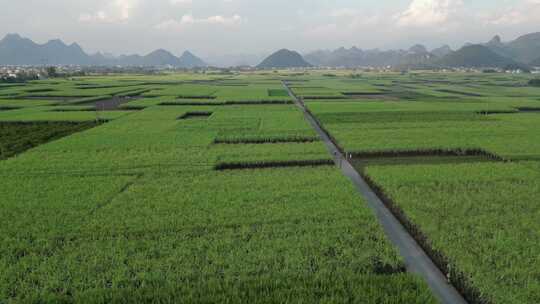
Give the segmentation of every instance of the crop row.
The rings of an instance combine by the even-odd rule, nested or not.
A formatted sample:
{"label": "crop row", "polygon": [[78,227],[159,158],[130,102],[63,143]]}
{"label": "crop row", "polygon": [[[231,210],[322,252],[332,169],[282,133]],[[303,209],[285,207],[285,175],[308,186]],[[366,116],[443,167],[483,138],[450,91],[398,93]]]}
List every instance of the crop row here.
{"label": "crop row", "polygon": [[539,301],[540,282],[538,278],[537,256],[538,246],[537,238],[538,224],[536,217],[540,209],[537,198],[540,193],[540,176],[537,171],[521,164],[503,163],[471,163],[458,165],[431,165],[369,167],[365,170],[367,175],[386,198],[388,203],[401,218],[456,286],[474,303],[534,303]]}
{"label": "crop row", "polygon": [[[540,287],[537,247],[539,229],[536,218],[540,209],[537,198],[540,190],[539,180],[540,138],[537,130],[540,125],[540,114],[533,112],[520,112],[518,109],[537,108],[540,90],[519,86],[527,77],[507,76],[492,77],[463,74],[426,74],[416,73],[408,76],[390,75],[362,75],[364,83],[380,87],[396,99],[354,97],[354,100],[328,102],[324,100],[306,101],[307,106],[343,150],[355,156],[355,163],[385,203],[402,222],[453,284],[472,303],[534,303],[539,301]],[[302,86],[322,86],[335,91],[347,81],[344,77],[336,77],[326,82],[314,77]],[[341,87],[340,92],[353,92]],[[493,163],[502,159],[511,161]]]}
{"label": "crop row", "polygon": [[[261,170],[214,170],[220,164],[271,166],[332,163],[330,157],[299,111],[293,105],[163,106],[153,104],[140,111],[121,116],[103,125],[35,148],[14,158],[0,162],[1,206],[0,222],[5,223],[0,249],[0,302],[149,302],[246,302],[253,303],[302,301],[311,302],[436,303],[426,284],[414,275],[407,273],[402,260],[386,238],[375,217],[343,176],[333,166],[273,168]],[[161,94],[160,100],[181,94],[198,95],[213,94],[221,98],[257,98],[281,87],[279,82],[259,77],[222,80],[217,86],[210,75],[185,77],[180,74],[147,79],[156,90],[143,94]],[[77,117],[80,112],[52,112],[52,107],[32,108],[25,111],[17,110],[0,118]],[[131,84],[142,81],[140,76],[78,79],[77,86],[85,82],[104,87],[82,90],[89,92],[108,86],[118,89],[116,82]],[[215,144],[221,138],[244,141],[259,139],[265,142],[281,138],[312,138],[308,143]],[[212,115],[201,119],[177,119],[186,115],[203,112]],[[60,80],[58,84],[39,84],[43,86],[73,86]]]}
{"label": "crop row", "polygon": [[[106,302],[122,294],[128,301],[140,301],[151,295],[166,298],[212,302],[228,299],[255,302],[264,297],[280,301],[300,297],[314,301],[322,294],[335,301],[352,300],[362,302],[435,303],[425,286],[412,276],[403,272],[404,268],[394,249],[389,245],[371,212],[361,204],[357,195],[334,168],[297,168],[277,170],[258,170],[153,176],[133,182],[133,177],[92,177],[64,178],[52,177],[44,179],[14,178],[2,183],[14,186],[2,188],[2,207],[10,211],[4,219],[14,228],[6,232],[1,251],[1,264],[0,296],[18,300],[85,301],[90,297]],[[16,191],[34,188],[45,181],[45,185],[24,193],[25,204],[21,205]],[[142,286],[155,288],[159,293],[151,292]],[[297,189],[294,193],[289,192],[290,187]]]}
{"label": "crop row", "polygon": [[67,123],[63,122],[51,123],[10,123],[2,122],[0,125],[0,160],[5,159],[29,149],[44,143],[61,138],[65,136],[91,128],[97,125],[94,123]]}

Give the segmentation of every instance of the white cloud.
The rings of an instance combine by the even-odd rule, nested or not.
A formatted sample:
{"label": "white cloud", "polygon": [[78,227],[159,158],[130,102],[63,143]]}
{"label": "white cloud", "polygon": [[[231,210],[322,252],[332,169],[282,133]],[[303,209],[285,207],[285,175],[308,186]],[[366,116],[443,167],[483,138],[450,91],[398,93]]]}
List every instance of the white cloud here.
{"label": "white cloud", "polygon": [[540,16],[540,0],[524,0],[517,4],[509,7],[505,7],[497,12],[493,12],[486,14],[481,15],[482,20],[484,21],[485,25],[506,26],[525,24],[540,24],[540,18],[537,16]]}
{"label": "white cloud", "polygon": [[397,25],[402,26],[416,26],[421,27],[439,25],[455,21],[453,19],[462,8],[464,4],[462,0],[413,0],[409,6],[405,11],[398,14],[395,17]]}
{"label": "white cloud", "polygon": [[212,16],[205,18],[194,18],[192,14],[188,14],[183,16],[178,20],[174,19],[170,19],[162,22],[154,26],[156,29],[163,30],[182,30],[187,27],[200,24],[215,25],[224,25],[229,26],[238,24],[242,22],[242,17],[238,14],[228,17],[223,16],[219,15]]}
{"label": "white cloud", "polygon": [[106,13],[103,11],[99,11],[93,14],[85,13],[80,15],[79,17],[79,21],[84,22],[99,22],[104,21],[108,18]]}
{"label": "white cloud", "polygon": [[113,0],[103,8],[94,13],[86,13],[80,14],[79,19],[80,22],[90,22],[113,23],[120,23],[127,22],[130,18],[131,10],[138,4],[138,0]]}
{"label": "white cloud", "polygon": [[187,44],[196,51],[221,52],[266,52],[283,47],[304,50],[356,45],[363,48],[406,48],[413,43],[423,43],[430,47],[448,43],[457,48],[465,42],[488,41],[495,33],[509,40],[540,29],[540,0],[461,0],[339,1],[317,0],[302,1],[238,0],[67,0],[33,1],[30,7],[26,1],[3,1],[11,4],[3,6],[0,21],[0,39],[6,32],[21,32],[40,42],[55,38],[78,42],[90,51],[109,51],[117,53],[147,52],[160,47],[180,52]]}

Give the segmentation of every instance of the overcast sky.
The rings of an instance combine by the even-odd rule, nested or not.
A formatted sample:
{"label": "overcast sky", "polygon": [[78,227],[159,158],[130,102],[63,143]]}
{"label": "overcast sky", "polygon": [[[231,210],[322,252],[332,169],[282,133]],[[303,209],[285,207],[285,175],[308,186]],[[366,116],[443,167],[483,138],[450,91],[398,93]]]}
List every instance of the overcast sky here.
{"label": "overcast sky", "polygon": [[88,52],[104,51],[115,54],[128,53],[147,53],[157,48],[165,48],[176,54],[188,49],[201,56],[222,54],[257,53],[264,54],[283,47],[304,52],[317,49],[357,46],[361,48],[406,48],[415,43],[422,43],[430,47],[437,47],[446,42],[456,48],[467,42],[476,42],[488,40],[495,34],[500,34],[504,40],[514,39],[521,34],[540,30],[540,0],[281,0],[0,0],[0,34],[17,33],[41,43],[51,39],[60,38],[68,43],[77,42]]}

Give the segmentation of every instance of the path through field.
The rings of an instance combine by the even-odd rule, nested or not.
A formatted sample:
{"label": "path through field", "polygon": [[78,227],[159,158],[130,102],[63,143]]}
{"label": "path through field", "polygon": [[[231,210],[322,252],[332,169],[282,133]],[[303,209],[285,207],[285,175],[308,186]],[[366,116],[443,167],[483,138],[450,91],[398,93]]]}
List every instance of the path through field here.
{"label": "path through field", "polygon": [[386,233],[393,244],[397,246],[406,263],[408,270],[421,276],[427,283],[433,292],[441,302],[450,304],[467,303],[464,299],[451,284],[449,284],[447,279],[420,246],[397,219],[354,168],[338,147],[305,106],[292,91],[286,82],[282,82],[297,106],[302,110],[306,119],[319,135],[326,145],[330,153],[333,155],[336,165],[340,166],[342,173],[352,181],[356,188],[363,196],[367,201],[369,205],[375,212]]}

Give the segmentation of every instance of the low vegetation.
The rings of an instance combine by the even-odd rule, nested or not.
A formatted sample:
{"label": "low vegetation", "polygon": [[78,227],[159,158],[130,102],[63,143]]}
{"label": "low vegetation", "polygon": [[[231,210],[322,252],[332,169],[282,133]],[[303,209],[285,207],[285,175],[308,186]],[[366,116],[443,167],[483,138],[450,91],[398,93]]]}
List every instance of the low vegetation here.
{"label": "low vegetation", "polygon": [[540,87],[540,79],[532,79],[527,83],[531,86],[536,87]]}
{"label": "low vegetation", "polygon": [[[306,302],[436,303],[425,282],[415,275],[406,272],[403,260],[387,239],[373,214],[346,179],[332,164],[332,159],[301,113],[284,93],[280,80],[254,75],[219,81],[210,77],[200,84],[192,84],[194,75],[179,74],[146,79],[142,76],[108,77],[88,77],[71,82],[58,79],[56,83],[39,82],[33,85],[52,88],[47,97],[38,97],[18,88],[5,88],[14,99],[6,99],[5,104],[21,104],[19,109],[0,112],[0,120],[53,121],[95,123],[96,117],[107,117],[108,123],[36,147],[15,157],[1,161],[0,221],[5,224],[0,245],[0,302],[149,302],[247,302],[252,303],[285,302],[301,299]],[[73,101],[84,95],[87,99],[126,91],[151,86],[152,90],[121,106],[138,108],[138,111],[89,111],[87,106],[73,106]],[[191,104],[175,104],[180,96],[202,96]],[[251,100],[281,100],[280,104],[234,104]],[[28,98],[33,102],[53,99],[54,103],[43,105],[27,103]],[[81,88],[83,83],[93,84],[92,88]]]}
{"label": "low vegetation", "polygon": [[539,230],[536,218],[540,208],[535,199],[540,193],[540,175],[537,169],[519,164],[467,163],[469,164],[368,167],[367,174],[374,182],[399,212],[403,214],[403,219],[455,285],[475,303],[534,303],[540,301],[539,293],[540,285],[538,280],[539,270],[535,260],[538,244],[535,236]]}
{"label": "low vegetation", "polygon": [[81,132],[97,125],[93,122],[78,123],[64,122],[28,123],[16,122],[0,122],[0,160],[10,157],[47,142],[55,140],[77,132]]}
{"label": "low vegetation", "polygon": [[0,204],[3,229],[0,241],[0,302],[217,302],[436,303],[425,281],[406,270],[403,260],[387,238],[373,213],[333,163],[333,158],[281,83],[286,81],[341,149],[347,154],[395,214],[470,303],[539,303],[538,236],[540,145],[540,88],[525,85],[534,79],[526,74],[383,73],[340,71],[276,72],[95,76],[50,79],[0,87]]}
{"label": "low vegetation", "polygon": [[[535,249],[539,227],[534,223],[540,207],[536,198],[539,190],[540,146],[536,144],[540,139],[536,130],[540,125],[539,104],[540,90],[523,84],[536,82],[529,75],[449,74],[417,73],[408,75],[364,75],[361,86],[366,87],[366,92],[377,87],[392,95],[398,86],[402,92],[397,100],[367,97],[357,94],[350,100],[325,100],[306,97],[303,101],[336,142],[354,161],[358,169],[367,179],[382,199],[470,303],[537,303],[540,285]],[[342,87],[345,78],[335,81],[313,77],[310,81],[295,85],[294,92],[302,96],[316,87],[324,87],[325,96],[344,91]]]}

